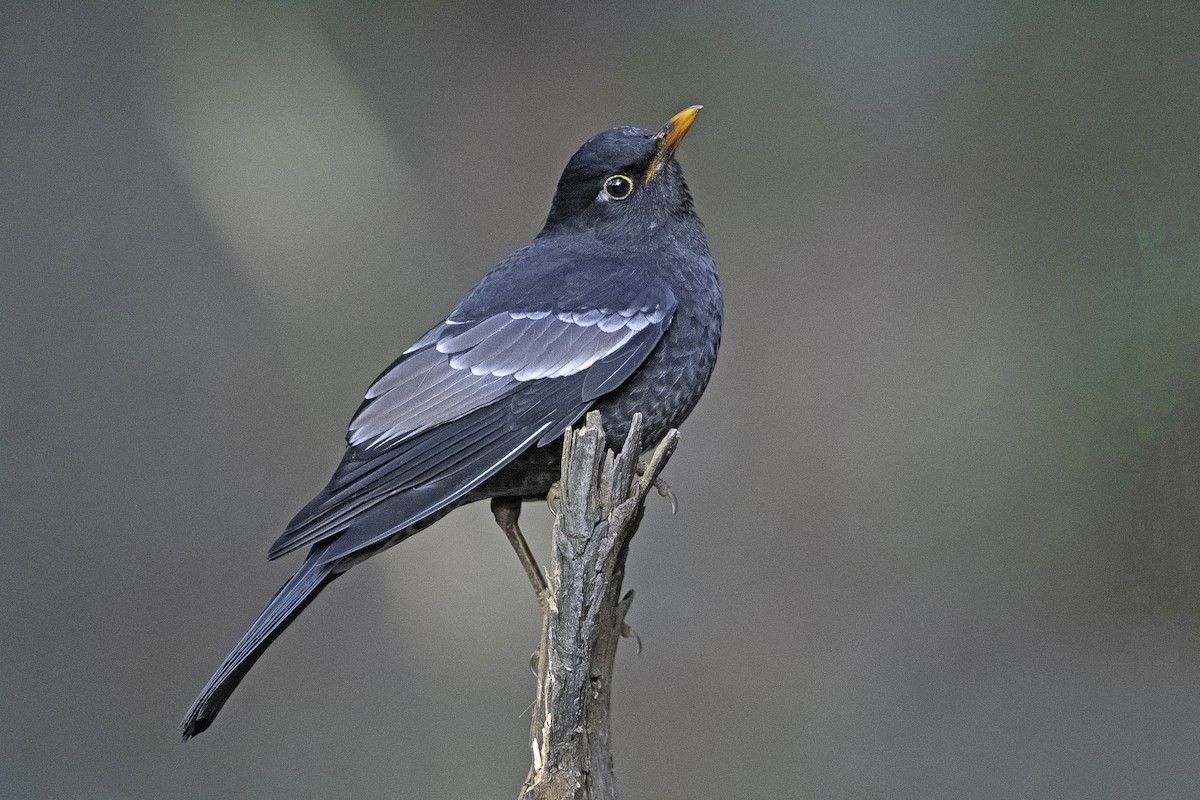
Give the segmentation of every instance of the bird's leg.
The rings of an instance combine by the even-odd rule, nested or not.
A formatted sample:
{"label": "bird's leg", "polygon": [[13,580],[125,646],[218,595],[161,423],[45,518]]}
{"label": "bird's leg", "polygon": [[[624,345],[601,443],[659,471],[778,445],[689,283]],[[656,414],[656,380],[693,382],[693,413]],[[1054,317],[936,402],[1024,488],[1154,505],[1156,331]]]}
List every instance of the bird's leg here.
{"label": "bird's leg", "polygon": [[[670,499],[671,505],[671,512],[673,515],[677,512],[678,504],[677,498],[670,486],[661,477],[657,477],[652,484],[659,496]],[[638,475],[644,475],[648,466],[645,462],[638,461],[636,467],[636,471]]]}
{"label": "bird's leg", "polygon": [[521,497],[492,497],[491,502],[491,510],[499,527],[503,530],[524,568],[543,609],[550,608],[550,594],[547,582],[519,526],[518,521],[521,508]]}

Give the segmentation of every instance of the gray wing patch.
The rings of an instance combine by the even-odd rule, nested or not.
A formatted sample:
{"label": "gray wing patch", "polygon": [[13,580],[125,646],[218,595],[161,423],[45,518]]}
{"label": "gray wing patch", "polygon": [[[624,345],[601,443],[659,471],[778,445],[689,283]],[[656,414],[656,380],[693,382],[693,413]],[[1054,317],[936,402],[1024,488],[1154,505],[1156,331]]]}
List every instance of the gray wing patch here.
{"label": "gray wing patch", "polygon": [[[369,388],[363,406],[352,420],[346,441],[353,447],[376,447],[390,444],[416,433],[456,419],[513,394],[521,385],[535,380],[561,378],[587,370],[600,361],[639,364],[645,358],[647,336],[638,335],[648,327],[657,326],[649,346],[657,342],[663,321],[668,320],[673,309],[652,306],[619,310],[597,309],[573,312],[528,311],[496,314],[471,324],[450,320],[432,330]],[[629,374],[618,368],[619,382],[609,369],[599,381],[590,381],[590,391],[617,385]],[[628,358],[620,354],[636,338]]]}
{"label": "gray wing patch", "polygon": [[498,400],[511,393],[516,387],[511,379],[486,374],[480,375],[450,367],[447,357],[432,347],[413,354],[396,365],[376,381],[367,392],[366,401],[351,423],[346,441],[354,447],[370,447],[386,443],[455,419]]}
{"label": "gray wing patch", "polygon": [[506,314],[489,317],[464,333],[442,338],[436,344],[437,351],[451,355],[450,365],[456,369],[467,369],[477,375],[512,376],[519,381],[568,376],[587,369],[597,361],[619,350],[639,332],[651,324],[661,322],[666,312],[658,308],[617,311],[594,309],[581,312]]}

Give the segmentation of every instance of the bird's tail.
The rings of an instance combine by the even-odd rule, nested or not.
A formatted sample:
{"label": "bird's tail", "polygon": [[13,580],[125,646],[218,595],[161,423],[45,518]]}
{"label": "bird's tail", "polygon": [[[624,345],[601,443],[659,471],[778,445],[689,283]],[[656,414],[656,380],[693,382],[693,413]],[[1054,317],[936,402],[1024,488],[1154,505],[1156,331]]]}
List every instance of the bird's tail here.
{"label": "bird's tail", "polygon": [[184,741],[208,728],[224,704],[253,665],[272,642],[296,617],[340,572],[334,572],[332,564],[321,564],[325,547],[316,547],[309,555],[302,566],[277,593],[209,680],[185,715],[181,726]]}

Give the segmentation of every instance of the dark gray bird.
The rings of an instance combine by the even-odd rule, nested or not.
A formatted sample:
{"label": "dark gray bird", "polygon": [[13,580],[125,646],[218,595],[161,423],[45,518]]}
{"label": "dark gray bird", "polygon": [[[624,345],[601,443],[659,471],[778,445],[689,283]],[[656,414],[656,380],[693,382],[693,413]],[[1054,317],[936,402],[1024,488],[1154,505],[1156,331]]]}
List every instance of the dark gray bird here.
{"label": "dark gray bird", "polygon": [[202,690],[182,721],[184,739],[204,731],[263,651],[324,587],[355,564],[399,542],[463,504],[489,497],[498,523],[510,537],[540,597],[546,587],[516,524],[522,499],[544,497],[558,477],[561,433],[593,408],[602,411],[610,447],[621,447],[635,411],[643,413],[643,448],[653,444],[691,412],[707,384],[717,356],[723,313],[721,292],[702,227],[674,153],[700,110],[696,105],[675,115],[658,133],[632,127],[615,128],[594,136],[573,155],[560,178],[546,223],[535,239],[490,270],[448,317],[425,334],[378,377],[350,422],[345,456],[328,484],[292,521],[269,551],[271,559],[308,546],[305,563],[274,597]]}

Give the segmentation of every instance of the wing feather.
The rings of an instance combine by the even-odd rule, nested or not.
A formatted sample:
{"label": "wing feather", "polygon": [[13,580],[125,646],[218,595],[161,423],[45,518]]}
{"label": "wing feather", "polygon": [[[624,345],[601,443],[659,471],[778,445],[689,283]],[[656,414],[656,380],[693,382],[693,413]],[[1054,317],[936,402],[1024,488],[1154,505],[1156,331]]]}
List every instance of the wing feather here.
{"label": "wing feather", "polygon": [[[673,307],[673,296],[670,307],[664,309],[661,304],[635,311],[594,309],[576,312],[500,312],[472,324],[442,325],[443,336],[423,349],[404,355],[379,377],[368,391],[366,398],[350,424],[346,442],[353,448],[381,449],[395,445],[423,431],[458,419],[477,409],[511,396],[526,382],[563,378],[591,370],[598,363],[631,348],[640,364],[666,330]],[[617,380],[608,375],[591,377],[587,384],[613,390],[631,374],[625,370]],[[629,359],[619,357],[615,364],[629,363]]]}
{"label": "wing feather", "polygon": [[675,298],[665,288],[618,307],[530,308],[466,315],[471,319],[457,319],[458,310],[394,362],[372,385],[348,428],[348,452],[327,487],[295,517],[269,551],[272,559],[301,547],[331,541],[325,561],[348,557],[457,500],[529,447],[551,443],[601,396],[620,387],[649,356],[671,323]]}
{"label": "wing feather", "polygon": [[359,453],[350,449],[326,490],[296,516],[268,552],[269,558],[276,558],[301,547],[319,542],[339,533],[358,515],[381,502],[423,483],[434,481],[470,460],[472,453],[491,439],[490,432],[498,429],[505,415],[503,408],[486,407],[462,420],[433,429],[388,452],[385,457],[375,457],[362,461]]}

